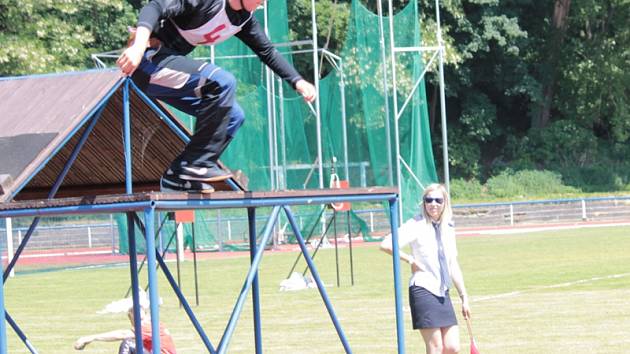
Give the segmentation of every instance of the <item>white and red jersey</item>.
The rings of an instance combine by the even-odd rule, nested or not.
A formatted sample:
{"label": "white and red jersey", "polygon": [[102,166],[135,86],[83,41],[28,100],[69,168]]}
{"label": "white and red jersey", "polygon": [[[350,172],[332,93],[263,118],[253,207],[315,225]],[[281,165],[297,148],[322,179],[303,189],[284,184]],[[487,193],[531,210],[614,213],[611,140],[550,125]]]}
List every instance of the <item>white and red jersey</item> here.
{"label": "white and red jersey", "polygon": [[219,12],[205,23],[197,28],[187,29],[183,29],[174,24],[180,35],[189,43],[194,46],[201,45],[214,45],[222,42],[241,31],[241,28],[251,19],[252,13],[241,25],[233,25],[226,12],[226,1],[222,1],[222,6]]}
{"label": "white and red jersey", "polygon": [[297,72],[280,54],[275,48],[252,13],[243,9],[236,11],[231,8],[226,0],[152,0],[141,9],[137,26],[147,28],[166,46],[184,55],[189,54],[197,45],[212,45],[220,43],[231,37],[235,36],[245,43],[267,65],[278,75],[294,86],[296,82],[302,78]]}

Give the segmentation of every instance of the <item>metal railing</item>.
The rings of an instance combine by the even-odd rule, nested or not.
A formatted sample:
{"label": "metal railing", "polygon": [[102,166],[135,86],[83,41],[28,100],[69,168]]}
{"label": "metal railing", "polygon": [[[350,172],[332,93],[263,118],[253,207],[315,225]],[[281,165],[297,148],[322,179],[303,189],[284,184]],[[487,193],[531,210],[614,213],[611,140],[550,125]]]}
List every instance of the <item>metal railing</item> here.
{"label": "metal railing", "polygon": [[[84,249],[97,248],[101,249],[106,248],[111,248],[113,253],[118,247],[118,235],[117,228],[113,225],[109,223],[95,223],[91,224],[62,225],[50,226],[41,226],[32,235],[28,245],[28,251],[36,250],[81,248]],[[13,245],[16,247],[22,242],[22,237],[29,228],[23,227],[12,227]],[[7,249],[7,232],[5,228],[0,228],[0,249]]]}
{"label": "metal railing", "polygon": [[[514,226],[532,224],[554,224],[586,221],[609,222],[630,222],[630,196],[603,197],[488,203],[466,204],[453,205],[456,227],[475,227]],[[111,248],[112,252],[117,252],[119,239],[118,228],[114,221],[104,222],[100,220],[97,222],[43,226],[38,229],[29,242],[28,250],[87,248]],[[229,216],[219,214],[215,218],[204,218],[204,222],[215,235],[217,243],[247,241],[248,236],[247,217]],[[371,235],[382,235],[389,232],[389,224],[388,217],[384,209],[377,208],[373,209],[354,210],[355,214],[363,219]],[[21,235],[25,233],[26,227],[13,227],[12,234],[15,247],[21,242]],[[4,251],[7,247],[6,229],[0,226],[0,250]],[[306,219],[310,221],[315,216],[310,214],[296,214],[297,221],[302,227]],[[332,211],[326,211],[323,218],[330,218]],[[316,233],[320,231],[317,227]]]}
{"label": "metal railing", "polygon": [[468,204],[454,205],[454,219],[458,227],[487,226],[512,226],[524,224],[541,224],[564,223],[587,221],[630,221],[630,196],[612,196],[606,197],[579,198],[532,201]]}

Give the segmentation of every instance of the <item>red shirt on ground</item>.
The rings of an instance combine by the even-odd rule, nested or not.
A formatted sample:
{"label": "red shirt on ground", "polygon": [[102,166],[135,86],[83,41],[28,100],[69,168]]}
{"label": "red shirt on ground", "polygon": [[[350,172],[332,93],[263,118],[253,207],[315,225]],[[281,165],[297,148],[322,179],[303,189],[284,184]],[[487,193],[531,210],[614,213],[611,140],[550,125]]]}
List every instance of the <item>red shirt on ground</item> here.
{"label": "red shirt on ground", "polygon": [[[172,337],[166,331],[162,324],[159,325],[160,347],[160,354],[176,354],[176,349]],[[151,325],[150,323],[146,324],[143,324],[141,328],[142,330],[142,336],[143,346],[145,350],[152,351],[152,330]]]}

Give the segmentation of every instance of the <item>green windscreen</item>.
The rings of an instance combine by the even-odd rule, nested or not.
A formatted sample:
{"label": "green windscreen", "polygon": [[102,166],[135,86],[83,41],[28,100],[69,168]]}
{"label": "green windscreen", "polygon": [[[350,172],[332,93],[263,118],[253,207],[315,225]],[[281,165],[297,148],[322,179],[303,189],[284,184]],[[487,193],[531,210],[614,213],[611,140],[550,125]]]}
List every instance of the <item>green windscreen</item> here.
{"label": "green windscreen", "polygon": [[[368,157],[371,168],[371,183],[375,185],[387,185],[396,184],[396,170],[394,124],[394,109],[392,93],[392,81],[388,18],[384,16],[385,55],[381,52],[378,16],[368,10],[358,1],[353,1],[351,19],[342,56],[346,62],[346,73],[347,77],[346,100],[348,116],[352,125],[349,133],[355,135],[350,140],[359,142],[360,149],[352,148],[352,153],[359,154],[357,158]],[[425,86],[422,80],[414,92],[410,101],[398,119],[401,163],[401,180],[399,184],[403,201],[403,218],[406,219],[418,212],[418,204],[423,187],[430,183],[437,181],[430,136]],[[421,55],[418,51],[398,53],[396,57],[397,100],[399,111],[407,99],[424,68]],[[412,1],[394,16],[395,41],[396,47],[418,47],[421,41],[418,11],[416,2]],[[389,79],[387,98],[384,94],[383,65]],[[389,117],[385,111],[385,99],[389,101]]]}

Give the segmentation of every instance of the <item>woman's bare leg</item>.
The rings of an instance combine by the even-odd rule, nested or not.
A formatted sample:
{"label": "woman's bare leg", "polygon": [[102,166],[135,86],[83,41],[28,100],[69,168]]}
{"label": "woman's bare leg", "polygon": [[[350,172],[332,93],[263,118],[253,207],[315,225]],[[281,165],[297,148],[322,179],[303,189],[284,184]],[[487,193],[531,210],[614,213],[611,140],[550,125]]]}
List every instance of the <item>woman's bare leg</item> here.
{"label": "woman's bare leg", "polygon": [[424,340],[426,348],[426,354],[442,354],[443,348],[443,338],[442,333],[440,328],[428,328],[424,329],[420,329],[420,332]]}

